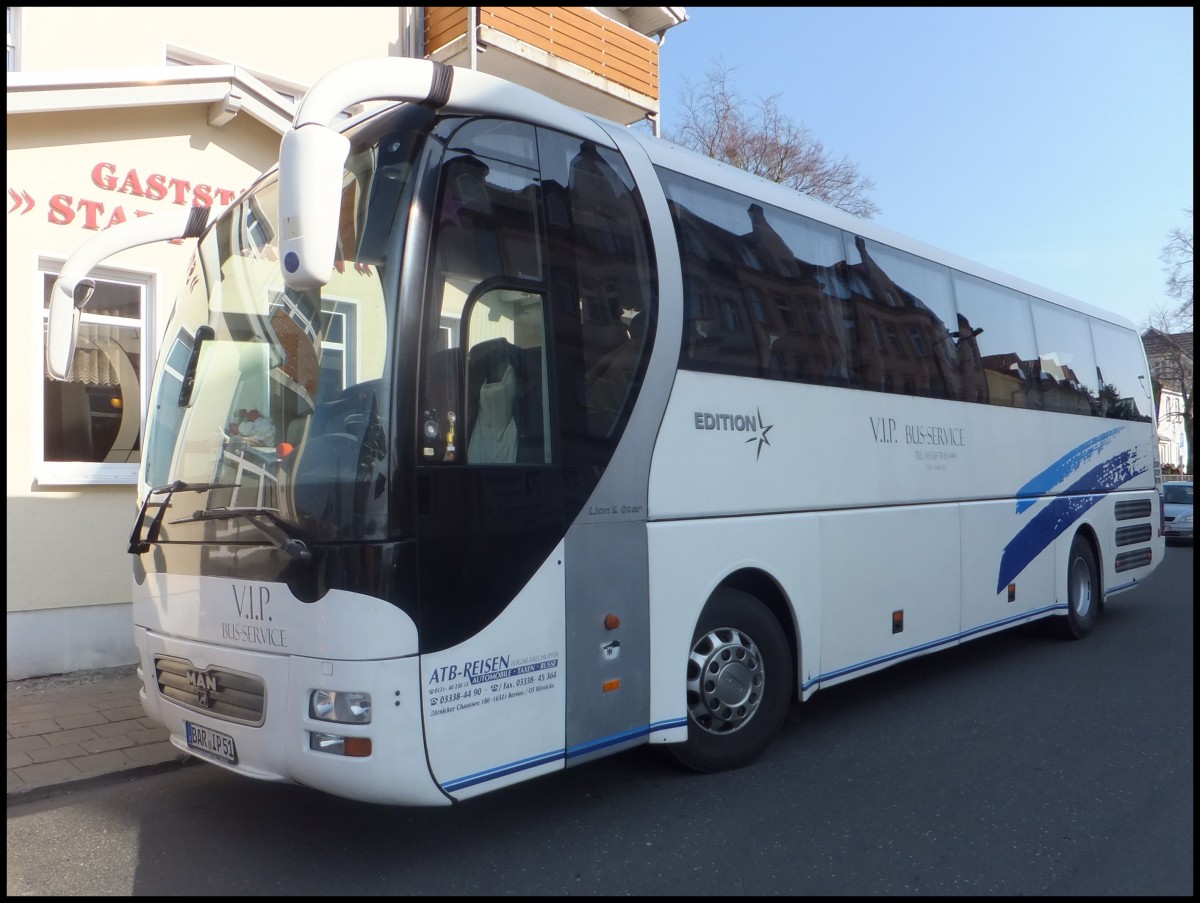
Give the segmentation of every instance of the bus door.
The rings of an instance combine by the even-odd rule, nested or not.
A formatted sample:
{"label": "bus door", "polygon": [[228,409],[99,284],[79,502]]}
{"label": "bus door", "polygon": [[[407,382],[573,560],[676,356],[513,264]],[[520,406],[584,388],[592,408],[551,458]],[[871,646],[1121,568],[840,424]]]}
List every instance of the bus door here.
{"label": "bus door", "polygon": [[[509,782],[644,738],[648,714],[645,501],[645,475],[609,473],[638,392],[652,336],[653,298],[650,256],[633,184],[616,152],[567,135],[508,121],[479,119],[442,123],[447,151],[438,171],[425,324],[418,396],[418,559],[423,691],[430,759],[436,777],[450,793],[470,794],[470,783]],[[632,479],[636,490],[619,489],[608,513],[588,515],[606,479]],[[464,732],[487,742],[463,743]]]}

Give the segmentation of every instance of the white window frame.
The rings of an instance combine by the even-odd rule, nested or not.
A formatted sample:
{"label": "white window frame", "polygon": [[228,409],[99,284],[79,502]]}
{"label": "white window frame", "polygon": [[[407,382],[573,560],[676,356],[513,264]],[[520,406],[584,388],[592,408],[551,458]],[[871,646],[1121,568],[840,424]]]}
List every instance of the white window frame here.
{"label": "white window frame", "polygon": [[[36,481],[41,486],[108,485],[136,485],[140,463],[122,463],[50,461],[45,460],[44,400],[38,406],[37,426],[32,437]],[[145,435],[145,415],[158,344],[154,316],[157,273],[122,268],[98,267],[90,273],[90,278],[139,287],[142,293],[140,330],[139,417],[139,439],[144,451]],[[34,276],[37,287],[35,296],[41,304],[45,275],[59,275],[64,260],[57,258],[39,255]],[[49,311],[43,304],[40,316],[35,318],[37,333],[33,347],[44,349],[46,324]],[[33,357],[32,366],[36,367],[34,385],[41,387],[45,370],[44,350],[39,350]],[[109,321],[113,318],[98,318],[96,322]],[[83,317],[89,317],[85,308]]]}
{"label": "white window frame", "polygon": [[7,23],[7,47],[6,68],[8,72],[21,72],[21,28],[22,22],[21,7],[6,7],[7,13],[6,17]]}

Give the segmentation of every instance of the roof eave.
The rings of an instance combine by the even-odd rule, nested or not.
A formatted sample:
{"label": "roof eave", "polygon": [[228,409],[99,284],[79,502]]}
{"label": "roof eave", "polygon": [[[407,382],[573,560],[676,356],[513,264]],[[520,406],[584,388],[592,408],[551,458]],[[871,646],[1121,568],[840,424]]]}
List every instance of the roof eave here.
{"label": "roof eave", "polygon": [[20,114],[198,104],[207,105],[210,126],[222,127],[244,112],[281,135],[290,127],[294,110],[292,102],[240,67],[231,65],[177,66],[130,69],[7,73],[7,111],[9,116]]}

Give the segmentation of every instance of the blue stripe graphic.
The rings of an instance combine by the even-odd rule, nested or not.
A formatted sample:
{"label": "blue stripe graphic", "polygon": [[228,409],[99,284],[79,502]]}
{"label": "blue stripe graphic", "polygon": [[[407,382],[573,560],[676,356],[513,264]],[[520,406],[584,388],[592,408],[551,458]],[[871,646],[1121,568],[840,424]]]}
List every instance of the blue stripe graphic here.
{"label": "blue stripe graphic", "polygon": [[560,760],[568,759],[660,731],[681,727],[687,724],[687,717],[679,717],[658,722],[577,745],[566,750],[558,749],[443,782],[442,787],[449,792],[453,792]]}
{"label": "blue stripe graphic", "polygon": [[1016,513],[1021,513],[1035,503],[1037,497],[1047,493],[1066,479],[1077,470],[1090,458],[1102,451],[1123,428],[1118,427],[1089,440],[1066,454],[1048,468],[1034,477],[1017,491],[1016,496],[1022,500],[1017,502]]}
{"label": "blue stripe graphic", "polygon": [[1115,489],[1146,471],[1146,465],[1140,465],[1138,451],[1130,450],[1101,462],[1068,487],[1063,495],[1052,499],[1012,540],[1005,548],[1001,560],[996,593],[1000,592],[1043,551],[1110,491]]}
{"label": "blue stripe graphic", "polygon": [[956,645],[961,641],[983,633],[1026,621],[1056,610],[1065,610],[1065,604],[1043,606],[1043,607],[1011,616],[921,644],[900,650],[820,674],[815,678],[810,679],[803,684],[803,690],[807,691],[814,685],[850,674],[865,670],[877,665],[905,659],[920,653],[932,651],[948,645]]}

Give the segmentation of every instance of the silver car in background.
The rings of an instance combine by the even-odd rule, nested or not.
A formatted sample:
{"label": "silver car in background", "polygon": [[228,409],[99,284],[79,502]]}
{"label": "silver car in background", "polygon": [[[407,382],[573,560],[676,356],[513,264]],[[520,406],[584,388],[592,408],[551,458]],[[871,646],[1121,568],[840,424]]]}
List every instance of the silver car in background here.
{"label": "silver car in background", "polygon": [[1193,539],[1193,482],[1167,482],[1163,484],[1164,522],[1164,533],[1168,541],[1177,540],[1191,543]]}

